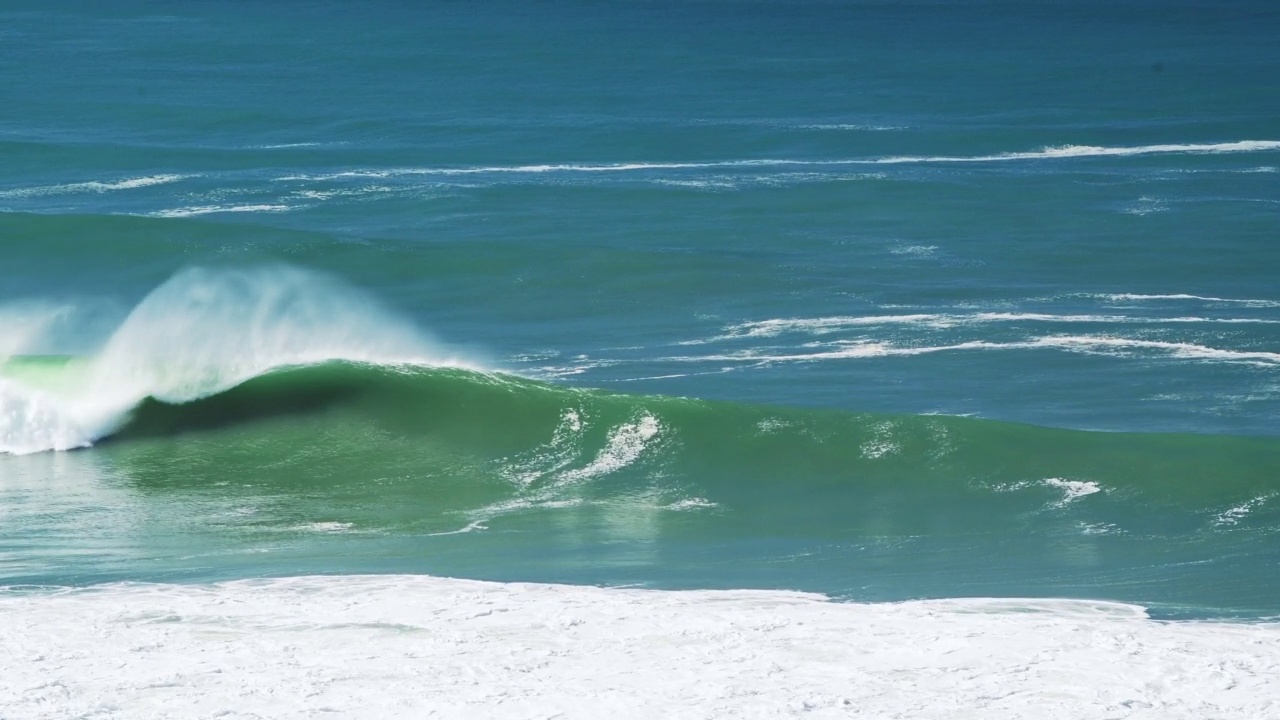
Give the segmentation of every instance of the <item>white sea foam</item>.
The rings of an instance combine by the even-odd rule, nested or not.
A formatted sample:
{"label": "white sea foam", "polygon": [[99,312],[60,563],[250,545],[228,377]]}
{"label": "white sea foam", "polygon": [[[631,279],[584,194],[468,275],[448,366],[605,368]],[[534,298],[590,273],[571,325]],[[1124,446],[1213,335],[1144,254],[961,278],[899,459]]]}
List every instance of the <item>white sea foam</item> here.
{"label": "white sea foam", "polygon": [[486,522],[501,516],[534,508],[554,508],[573,507],[585,504],[585,499],[574,494],[574,488],[631,466],[662,443],[662,422],[653,415],[643,412],[631,421],[610,428],[604,445],[589,462],[582,463],[584,439],[589,428],[588,418],[581,410],[571,409],[564,413],[549,442],[533,450],[502,460],[499,472],[517,486],[518,496],[498,502],[468,513],[474,524]]}
{"label": "white sea foam", "polygon": [[888,342],[865,341],[837,341],[816,346],[822,348],[807,352],[779,352],[773,349],[750,349],[736,352],[697,356],[675,356],[662,359],[669,362],[743,362],[763,364],[783,362],[800,362],[901,356],[905,357],[947,352],[1052,349],[1096,355],[1129,356],[1142,353],[1153,353],[1179,359],[1243,363],[1269,367],[1280,365],[1280,353],[1275,352],[1220,349],[1191,343],[1169,342],[1106,336],[1047,336],[1012,342],[969,341],[935,346],[896,346]]}
{"label": "white sea foam", "polygon": [[896,255],[903,255],[919,257],[925,257],[932,256],[939,248],[934,245],[909,245],[893,248],[890,252]]}
{"label": "white sea foam", "polygon": [[719,504],[700,497],[693,497],[680,500],[664,506],[664,509],[674,511],[688,511],[718,508]]}
{"label": "white sea foam", "polygon": [[1086,297],[1093,297],[1115,302],[1141,302],[1170,300],[1183,301],[1196,301],[1210,303],[1234,304],[1250,307],[1263,307],[1267,308],[1280,307],[1280,301],[1265,299],[1229,298],[1178,293],[1168,294],[1150,294],[1116,293],[1114,294],[1087,294]]}
{"label": "white sea foam", "polygon": [[252,146],[248,149],[286,149],[307,148],[327,146],[339,146],[348,144],[344,142],[296,142],[292,143],[271,144]]}
{"label": "white sea foam", "polygon": [[837,123],[812,123],[789,126],[796,129],[822,131],[865,131],[878,132],[897,131],[909,129],[907,126],[900,126],[865,124]]}
{"label": "white sea foam", "polygon": [[154,217],[172,218],[189,217],[218,213],[248,213],[252,212],[277,213],[298,209],[298,207],[282,204],[244,204],[242,205],[207,205],[183,207],[157,211],[149,214]]}
{"label": "white sea foam", "polygon": [[1270,365],[1280,364],[1280,353],[1274,352],[1219,349],[1192,343],[1157,341],[1115,337],[1076,336],[1055,336],[1036,339],[1026,344],[1031,347],[1049,347],[1106,354],[1110,351],[1153,350],[1181,359],[1214,360]]}
{"label": "white sea foam", "polygon": [[1215,524],[1219,526],[1232,526],[1237,524],[1255,510],[1276,497],[1278,493],[1269,493],[1251,499],[1245,502],[1218,513],[1215,518]]}
{"label": "white sea foam", "polygon": [[502,474],[521,487],[527,487],[570,466],[580,454],[586,425],[581,409],[567,409],[562,414],[549,442],[532,450],[503,461]]}
{"label": "white sea foam", "polygon": [[1063,491],[1063,498],[1056,505],[1064,506],[1086,496],[1102,492],[1102,488],[1096,482],[1075,480],[1060,478],[1050,478],[1042,481],[1042,485]]}
{"label": "white sea foam", "polygon": [[560,474],[558,484],[579,482],[614,472],[635,462],[660,433],[662,426],[658,419],[651,415],[645,414],[634,422],[620,425],[611,432],[606,445],[591,462],[580,468],[565,471]]}
{"label": "white sea foam", "polygon": [[0,704],[8,720],[65,717],[378,717],[558,717],[571,718],[736,717],[1028,719],[1106,717],[1171,720],[1206,718],[1254,720],[1280,715],[1273,674],[1280,661],[1280,625],[1153,621],[1137,606],[1078,600],[957,599],[869,605],[829,602],[821,596],[783,591],[667,591],[479,582],[416,576],[338,576],[235,581],[213,585],[117,584],[79,590],[0,593]]}
{"label": "white sea foam", "polygon": [[[384,364],[477,367],[409,323],[393,315],[360,291],[324,275],[282,265],[237,270],[192,268],[179,273],[144,298],[107,339],[101,350],[69,367],[57,383],[34,386],[16,377],[0,378],[0,453],[21,453],[82,447],[113,431],[137,403],[148,397],[178,404],[215,394],[276,368],[340,360]],[[29,334],[18,341],[6,338],[0,345],[13,351],[30,341]],[[0,337],[10,338],[8,327],[0,327]]]}
{"label": "white sea foam", "polygon": [[280,177],[277,181],[322,180],[338,180],[354,178],[384,178],[421,175],[442,176],[565,173],[617,173],[658,171],[804,167],[831,167],[853,165],[935,164],[942,163],[978,163],[1094,157],[1121,157],[1158,154],[1212,154],[1280,151],[1280,141],[1260,140],[1246,140],[1234,142],[1199,144],[1168,144],[1122,147],[1064,145],[1032,151],[973,156],[901,156],[877,158],[798,159],[772,158],[694,162],[557,163],[497,166],[356,169],[321,175],[292,175]]}
{"label": "white sea foam", "polygon": [[289,530],[313,533],[332,534],[345,534],[354,532],[355,528],[354,523],[346,522],[327,521],[323,522],[316,522],[306,523],[288,528]]}
{"label": "white sea foam", "polygon": [[87,445],[95,434],[93,421],[82,419],[79,414],[69,409],[65,401],[46,392],[27,387],[14,381],[0,378],[0,453],[23,454],[48,450],[64,450]]}
{"label": "white sea foam", "polygon": [[869,459],[879,459],[889,455],[901,453],[901,448],[893,439],[894,424],[888,421],[877,423],[873,427],[873,437],[862,444],[860,450],[862,457]]}
{"label": "white sea foam", "polygon": [[1266,152],[1280,150],[1280,141],[1261,140],[1263,141],[1248,140],[1232,142],[1199,144],[1157,144],[1141,146],[1116,147],[1072,145],[1046,147],[1038,151],[1006,153],[982,156],[935,156],[886,158],[876,161],[882,163],[906,163],[983,162],[1017,160],[1057,159],[1093,157],[1122,157],[1158,154],[1209,154]]}
{"label": "white sea foam", "polygon": [[97,193],[134,189],[176,182],[191,177],[190,175],[165,174],[132,178],[128,178],[116,181],[92,181],[13,189],[0,191],[0,198],[33,197],[54,195],[84,193],[88,192]]}
{"label": "white sea foam", "polygon": [[735,324],[725,327],[723,334],[706,340],[690,341],[684,344],[700,344],[731,339],[754,337],[771,337],[789,333],[827,334],[851,328],[892,325],[919,326],[933,328],[946,328],[994,323],[1015,323],[1022,322],[1092,324],[1280,324],[1280,320],[1269,318],[1216,318],[1192,316],[1164,317],[1141,317],[1121,315],[1028,313],[1024,312],[981,312],[965,314],[945,313],[929,313],[857,316],[838,316],[811,318],[779,318]]}
{"label": "white sea foam", "polygon": [[1166,203],[1158,199],[1144,196],[1140,198],[1134,203],[1124,208],[1122,212],[1126,214],[1130,214],[1140,216],[1144,216],[1155,213],[1167,211],[1168,207]]}

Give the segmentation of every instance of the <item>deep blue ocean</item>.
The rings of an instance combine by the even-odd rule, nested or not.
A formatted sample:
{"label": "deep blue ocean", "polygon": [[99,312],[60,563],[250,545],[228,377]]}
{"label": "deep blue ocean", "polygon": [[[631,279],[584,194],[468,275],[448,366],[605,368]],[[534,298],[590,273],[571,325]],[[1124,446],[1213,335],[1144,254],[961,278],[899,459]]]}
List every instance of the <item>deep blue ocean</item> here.
{"label": "deep blue ocean", "polygon": [[304,574],[398,573],[666,588],[808,589],[855,601],[978,596],[1080,597],[1140,603],[1173,616],[1266,618],[1280,614],[1280,12],[1275,2],[492,2],[157,2],[3,4],[0,8],[0,585],[80,585],[122,580],[193,582]]}

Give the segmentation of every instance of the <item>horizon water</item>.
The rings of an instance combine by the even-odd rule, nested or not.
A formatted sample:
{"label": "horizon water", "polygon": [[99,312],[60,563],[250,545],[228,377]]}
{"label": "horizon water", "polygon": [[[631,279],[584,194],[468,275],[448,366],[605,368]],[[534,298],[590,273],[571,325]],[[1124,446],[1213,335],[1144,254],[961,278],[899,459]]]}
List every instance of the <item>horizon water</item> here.
{"label": "horizon water", "polygon": [[[0,668],[0,717],[311,716],[320,712],[516,716],[557,714],[870,717],[1280,716],[1265,679],[1280,654],[1280,54],[1280,11],[1265,3],[1030,3],[728,2],[252,5],[240,3],[7,4],[0,15],[0,452]],[[722,659],[700,689],[669,671],[702,656]],[[289,697],[233,684],[251,676],[312,688]],[[596,693],[547,689],[597,679]]]}

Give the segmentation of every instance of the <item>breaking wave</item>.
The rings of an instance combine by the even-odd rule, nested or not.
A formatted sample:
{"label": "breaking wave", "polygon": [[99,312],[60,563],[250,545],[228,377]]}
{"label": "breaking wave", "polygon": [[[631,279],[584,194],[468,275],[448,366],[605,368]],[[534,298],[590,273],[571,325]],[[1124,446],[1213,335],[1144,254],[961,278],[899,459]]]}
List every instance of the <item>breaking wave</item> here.
{"label": "breaking wave", "polygon": [[194,268],[178,273],[139,302],[94,353],[86,357],[46,359],[37,363],[19,358],[58,346],[56,319],[74,312],[72,307],[29,302],[0,308],[4,331],[0,345],[0,452],[17,454],[84,447],[120,428],[137,405],[148,398],[168,403],[184,403],[212,396],[276,369],[339,360],[387,365],[477,367],[349,285],[322,274],[281,266],[237,270]]}

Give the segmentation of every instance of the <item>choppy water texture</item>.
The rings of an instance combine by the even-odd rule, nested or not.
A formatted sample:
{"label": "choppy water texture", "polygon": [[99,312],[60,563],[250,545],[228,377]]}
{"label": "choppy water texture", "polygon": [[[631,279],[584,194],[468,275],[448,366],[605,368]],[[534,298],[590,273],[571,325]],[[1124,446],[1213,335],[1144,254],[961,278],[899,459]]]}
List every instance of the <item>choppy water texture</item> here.
{"label": "choppy water texture", "polygon": [[1005,595],[1137,602],[1158,615],[1259,618],[1280,614],[1280,243],[1280,12],[1270,3],[611,3],[559,3],[466,5],[114,4],[110,8],[8,4],[0,13],[0,485],[0,585],[83,585],[109,581],[202,582],[303,574],[401,573],[672,588],[782,588],[868,601]]}

